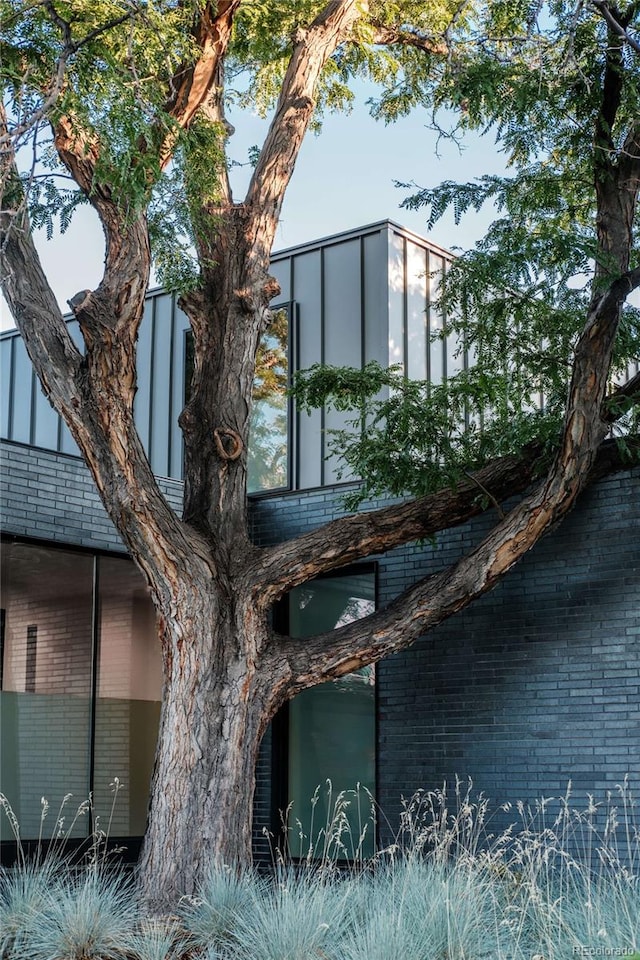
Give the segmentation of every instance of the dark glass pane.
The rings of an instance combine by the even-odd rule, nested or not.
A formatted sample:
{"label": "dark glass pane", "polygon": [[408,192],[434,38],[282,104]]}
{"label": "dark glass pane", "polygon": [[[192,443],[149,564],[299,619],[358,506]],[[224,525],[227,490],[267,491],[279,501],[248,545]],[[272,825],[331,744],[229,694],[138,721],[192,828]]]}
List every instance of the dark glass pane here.
{"label": "dark glass pane", "polygon": [[[63,796],[74,794],[64,809],[64,833],[69,828],[78,805],[89,796],[90,693],[91,689],[93,557],[64,550],[53,550],[26,544],[4,544],[2,551],[2,594],[5,613],[2,688],[0,695],[0,789],[8,798],[18,818],[23,840],[38,838],[40,828],[41,796],[50,802],[50,811],[43,835],[50,837]],[[88,816],[82,815],[72,827],[70,835],[76,838],[88,835]],[[0,838],[12,839],[6,818],[0,816]]]}
{"label": "dark glass pane", "polygon": [[[153,608],[141,575],[130,561],[117,558],[100,558],[100,638],[95,742],[94,807],[103,828],[111,821],[110,834],[115,837],[140,836],[145,833],[150,783],[157,739],[162,685],[162,664]],[[119,785],[115,802],[112,784],[117,777]]]}
{"label": "dark glass pane", "polygon": [[[363,670],[305,691],[291,702],[289,710],[289,802],[293,804],[288,824],[300,823],[289,832],[289,843],[293,856],[306,856],[311,844],[315,855],[321,855],[333,828],[326,829],[335,814],[335,805],[345,805],[345,829],[340,839],[345,847],[344,855],[350,856],[359,845],[364,856],[372,855],[375,841],[373,824],[370,820],[371,802],[375,788],[375,672],[372,666]],[[301,638],[338,627],[372,613],[375,606],[374,573],[363,574],[320,580],[296,589],[290,594],[290,633]],[[359,841],[366,823],[364,841]],[[341,853],[332,845],[332,854]]]}

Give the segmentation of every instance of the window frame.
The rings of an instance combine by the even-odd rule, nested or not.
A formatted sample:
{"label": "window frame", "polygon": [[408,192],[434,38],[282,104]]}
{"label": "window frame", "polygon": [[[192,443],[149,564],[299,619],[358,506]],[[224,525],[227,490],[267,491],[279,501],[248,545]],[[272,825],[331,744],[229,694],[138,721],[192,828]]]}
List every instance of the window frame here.
{"label": "window frame", "polygon": [[[285,485],[255,490],[247,490],[249,496],[255,498],[284,493],[293,489],[294,445],[295,441],[294,418],[295,413],[293,398],[289,395],[286,402],[286,445]],[[287,388],[291,387],[294,362],[296,362],[297,334],[297,325],[299,321],[298,303],[292,299],[275,303],[268,308],[274,313],[284,310],[287,315],[287,327],[288,331],[286,355],[287,359]],[[190,391],[190,384],[193,371],[193,330],[188,326],[183,335],[184,405],[188,403]],[[247,466],[247,487],[248,485],[248,464]],[[184,480],[184,468],[181,480]]]}
{"label": "window frame", "polygon": [[[101,558],[110,558],[128,562],[135,567],[128,553],[84,546],[35,537],[26,537],[1,532],[0,545],[21,544],[30,547],[77,554],[92,558],[92,607],[89,726],[87,733],[88,767],[87,772],[88,792],[93,794],[93,781],[95,769],[96,731],[97,676],[100,647],[100,604],[99,583]],[[138,861],[145,836],[120,836],[112,835],[106,840],[106,851],[117,851],[123,863],[133,865]],[[82,861],[86,856],[94,825],[92,816],[88,820],[87,836],[69,838],[65,844],[65,852],[73,863]],[[26,857],[45,855],[50,848],[59,846],[60,840],[20,837],[20,846]],[[0,866],[14,866],[18,857],[17,844],[15,840],[0,841]],[[3,607],[2,630],[6,630],[6,611]],[[4,642],[2,651],[4,668]]]}
{"label": "window frame", "polygon": [[[288,700],[280,709],[273,719],[271,725],[272,732],[270,765],[271,777],[269,832],[274,839],[275,848],[287,856],[288,861],[298,863],[305,859],[288,854],[284,825],[280,814],[287,809],[289,801],[289,755],[290,701]],[[377,561],[366,561],[361,563],[351,564],[323,574],[309,581],[305,585],[318,581],[371,573],[373,577],[374,597],[374,610],[378,611],[379,597],[379,565]],[[375,800],[380,793],[379,772],[379,687],[376,668],[376,681],[374,687],[374,770]],[[288,635],[290,618],[289,593],[273,609],[272,626],[277,633]],[[379,822],[375,822],[374,849],[379,846]],[[346,859],[338,859],[337,863],[347,863]]]}

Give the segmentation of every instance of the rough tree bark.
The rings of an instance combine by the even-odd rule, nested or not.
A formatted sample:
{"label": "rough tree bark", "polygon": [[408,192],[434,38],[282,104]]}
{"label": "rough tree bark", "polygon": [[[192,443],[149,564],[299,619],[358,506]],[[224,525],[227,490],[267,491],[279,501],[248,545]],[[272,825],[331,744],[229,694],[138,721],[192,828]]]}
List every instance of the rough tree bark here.
{"label": "rough tree bark", "polygon": [[[339,676],[400,649],[493,586],[536,541],[568,512],[586,481],[615,465],[615,452],[601,445],[607,428],[603,405],[612,347],[624,297],[640,282],[640,270],[628,271],[628,254],[639,170],[637,132],[628,139],[624,169],[603,151],[607,177],[597,178],[601,250],[617,262],[622,278],[595,291],[585,330],[578,345],[561,447],[548,476],[497,524],[486,540],[454,567],[416,584],[388,608],[362,621],[298,644],[271,631],[269,610],[290,588],[342,565],[461,523],[479,512],[478,485],[472,480],[423,500],[341,520],[274,548],[258,549],[250,542],[246,510],[246,453],[256,349],[277,287],[269,275],[269,257],[284,194],[312,113],[317,82],[324,65],[367,7],[356,0],[332,0],[308,28],[298,32],[274,118],[243,204],[235,204],[223,173],[219,206],[199,212],[212,223],[197,236],[202,267],[201,286],[183,302],[194,332],[195,368],[190,399],[180,419],[185,441],[185,512],[180,520],[166,503],[151,472],[134,426],[135,346],[149,274],[150,254],[144,214],[125,217],[95,174],[101,144],[85,140],[69,118],[59,118],[55,132],[59,155],[98,213],[105,229],[107,252],[104,277],[98,289],[81,293],[71,302],[87,346],[83,357],[73,344],[39,263],[25,211],[12,215],[17,186],[14,157],[1,155],[9,174],[2,207],[3,288],[46,394],[66,421],[92,473],[103,503],[148,583],[157,613],[164,668],[164,693],[148,828],[140,869],[142,895],[157,909],[170,909],[181,895],[194,892],[208,862],[248,863],[251,856],[251,815],[257,752],[266,726],[281,705],[303,688]],[[197,64],[178,72],[167,107],[177,124],[187,125],[200,107],[222,121],[221,66],[238,2],[208,4],[193,31],[203,53]],[[531,486],[537,451],[489,465],[478,475],[479,484],[499,502]],[[171,157],[171,140],[150,136],[162,165]],[[615,84],[608,85],[604,109],[608,126],[616,108]],[[403,42],[402,37],[380,35],[379,42]]]}

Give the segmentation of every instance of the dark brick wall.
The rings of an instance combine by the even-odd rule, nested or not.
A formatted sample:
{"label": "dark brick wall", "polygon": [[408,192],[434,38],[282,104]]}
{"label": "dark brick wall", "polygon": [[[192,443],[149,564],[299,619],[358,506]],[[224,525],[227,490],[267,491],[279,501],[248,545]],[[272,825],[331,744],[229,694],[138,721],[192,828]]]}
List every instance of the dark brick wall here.
{"label": "dark brick wall", "polygon": [[[588,791],[602,799],[628,772],[637,785],[640,778],[640,474],[611,477],[586,494],[565,523],[539,543],[495,590],[432,632],[408,652],[385,661],[379,669],[379,802],[393,822],[401,796],[453,780],[456,775],[473,778],[474,787],[499,803],[563,794],[570,779],[576,801],[584,802]],[[425,552],[427,569],[453,561],[461,554],[462,539],[475,538],[486,525],[486,520],[443,538],[431,557]],[[514,814],[498,814],[493,827],[504,828]]]}
{"label": "dark brick wall", "polygon": [[[496,589],[404,652],[378,664],[378,802],[388,822],[380,839],[388,843],[396,829],[403,796],[456,781],[456,776],[473,779],[474,792],[482,791],[498,804],[564,794],[570,779],[579,805],[590,791],[601,797],[628,773],[636,785],[640,780],[640,471],[609,478],[587,493],[565,523],[541,541]],[[489,516],[442,535],[435,546],[409,547],[379,559],[379,602],[383,605],[416,578],[451,563],[494,522]],[[309,493],[310,510],[303,495],[265,499],[255,504],[254,522],[257,540],[270,543],[314,526],[340,512],[334,490]],[[259,795],[266,810],[267,758],[262,757]],[[498,810],[492,826],[501,830],[514,816]]]}
{"label": "dark brick wall", "polygon": [[[78,457],[48,451],[24,445],[0,441],[0,476],[2,480],[0,503],[0,526],[4,533],[108,551],[124,552],[124,546],[103,508],[88,470]],[[174,509],[180,510],[182,498],[182,482],[159,479],[158,483]]]}
{"label": "dark brick wall", "polygon": [[[494,591],[438,628],[412,648],[378,666],[378,800],[391,825],[381,839],[388,840],[395,827],[401,799],[419,788],[431,789],[459,775],[499,803],[563,793],[570,778],[577,801],[589,791],[601,796],[627,774],[640,782],[640,470],[609,478],[584,495],[577,509],[558,529],[541,541]],[[85,467],[76,459],[13,444],[2,444],[2,526],[9,533],[108,550],[123,550],[99,502]],[[256,541],[269,544],[314,527],[341,513],[337,490],[327,489],[255,499],[251,510]],[[452,562],[493,523],[490,516],[441,536],[435,546],[409,547],[379,558],[379,600],[382,605],[419,576]],[[270,826],[270,738],[267,734],[259,766],[256,802],[256,848],[262,857],[270,857],[262,828]],[[161,481],[174,506],[179,507],[182,485],[172,481]]]}

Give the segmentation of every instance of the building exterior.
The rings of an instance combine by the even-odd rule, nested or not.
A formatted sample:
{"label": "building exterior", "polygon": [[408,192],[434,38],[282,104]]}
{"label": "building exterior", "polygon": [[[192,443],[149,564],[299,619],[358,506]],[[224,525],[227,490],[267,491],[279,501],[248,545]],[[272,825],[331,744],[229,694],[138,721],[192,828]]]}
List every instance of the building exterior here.
{"label": "building exterior", "polygon": [[[640,776],[640,472],[631,470],[600,482],[559,529],[540,543],[498,588],[408,650],[358,674],[303,693],[281,713],[266,736],[259,766],[256,800],[256,852],[269,856],[262,828],[277,830],[279,812],[291,802],[307,838],[312,830],[310,801],[316,785],[331,779],[333,794],[360,786],[373,794],[384,815],[378,823],[379,842],[388,842],[396,826],[402,797],[462,776],[500,803],[563,793],[570,778],[577,793],[604,792],[627,775]],[[20,338],[12,332],[0,338],[3,578],[0,648],[0,786],[18,815],[24,840],[39,836],[41,796],[47,796],[53,810],[69,791],[80,801],[92,792],[95,813],[135,856],[144,828],[161,693],[161,672],[152,611],[143,583],[106,516],[68,432],[39,390]],[[281,378],[317,362],[358,365],[370,360],[403,363],[410,376],[439,380],[466,361],[457,343],[429,339],[443,322],[432,304],[433,290],[450,257],[445,251],[388,221],[275,254],[272,268],[281,285],[279,324],[268,347],[277,355]],[[251,469],[251,515],[256,542],[268,544],[321,524],[341,512],[339,466],[325,457],[327,429],[342,426],[341,414],[323,411],[301,416],[281,393],[257,401]],[[482,518],[441,536],[435,545],[411,545],[296,590],[275,614],[282,628],[300,636],[343,623],[386,603],[418,577],[451,562],[483,534],[491,518]],[[169,294],[151,292],[140,334],[136,417],[151,463],[172,505],[181,509],[181,440],[177,424],[189,378],[188,323]],[[72,802],[65,814],[72,838],[85,838],[91,826],[86,814],[73,821]],[[3,820],[0,837],[9,856],[11,834]],[[313,820],[324,821],[325,788]],[[373,849],[373,830],[368,830],[363,848]],[[119,780],[115,808],[111,811],[115,777]]]}

